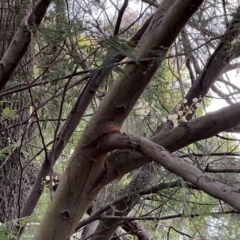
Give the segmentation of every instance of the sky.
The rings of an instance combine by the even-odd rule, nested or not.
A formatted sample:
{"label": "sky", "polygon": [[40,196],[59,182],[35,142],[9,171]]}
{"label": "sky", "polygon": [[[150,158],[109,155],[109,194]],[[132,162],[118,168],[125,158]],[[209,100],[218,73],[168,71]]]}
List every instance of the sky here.
{"label": "sky", "polygon": [[[214,94],[212,95],[216,97],[216,98],[211,100],[211,103],[209,107],[207,107],[207,112],[210,112],[218,110],[226,106],[230,106],[229,105],[225,100],[219,98],[216,94],[216,93],[211,92]],[[240,82],[240,75],[238,72],[238,70],[234,70],[229,72],[228,73],[228,77],[229,81],[233,84],[238,85],[240,86],[240,84],[237,83]],[[223,92],[223,93],[228,94],[229,92],[225,85],[225,84],[219,82],[218,81],[216,86]],[[240,100],[235,98],[237,102]],[[226,80],[228,79],[225,77],[223,78]]]}

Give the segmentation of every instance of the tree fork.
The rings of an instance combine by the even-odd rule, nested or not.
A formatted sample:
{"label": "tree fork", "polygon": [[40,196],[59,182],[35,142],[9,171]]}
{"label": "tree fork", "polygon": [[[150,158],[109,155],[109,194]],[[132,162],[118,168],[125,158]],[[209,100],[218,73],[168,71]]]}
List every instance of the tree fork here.
{"label": "tree fork", "polygon": [[[35,235],[34,239],[59,240],[68,238],[74,231],[78,222],[102,188],[104,186],[93,187],[97,178],[103,174],[104,163],[107,152],[99,151],[98,147],[83,149],[83,147],[88,145],[104,133],[115,130],[119,130],[123,122],[129,113],[161,63],[164,59],[166,52],[189,19],[198,8],[202,4],[203,0],[196,1],[190,0],[176,0],[172,6],[167,9],[163,9],[159,8],[148,28],[136,47],[137,54],[137,58],[146,57],[150,56],[148,51],[160,46],[162,55],[158,61],[153,62],[151,68],[146,64],[127,64],[124,69],[125,74],[120,75],[116,80],[112,88],[100,104],[95,114],[87,125],[77,146],[69,161],[55,196],[50,204],[44,217]],[[170,2],[166,0],[162,3]],[[121,112],[118,108],[121,107]]]}

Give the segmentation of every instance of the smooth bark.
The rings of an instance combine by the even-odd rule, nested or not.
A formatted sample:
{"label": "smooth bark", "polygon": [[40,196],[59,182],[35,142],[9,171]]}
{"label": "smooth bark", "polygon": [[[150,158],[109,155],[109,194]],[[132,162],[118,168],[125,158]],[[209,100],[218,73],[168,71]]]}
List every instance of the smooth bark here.
{"label": "smooth bark", "polygon": [[[168,150],[168,151],[173,152],[188,145],[192,143],[200,140],[209,138],[219,133],[228,129],[232,128],[240,123],[240,102],[231,106],[223,108],[217,111],[209,113],[204,116],[191,120],[175,128],[173,128],[159,135],[152,137],[150,140],[162,146]],[[110,182],[115,179],[120,178],[127,173],[135,169],[144,165],[150,161],[148,158],[143,157],[139,154],[132,151],[114,151],[108,157],[107,161],[111,167],[111,171],[105,179]],[[104,185],[108,183],[103,182]]]}
{"label": "smooth bark", "polygon": [[[207,114],[204,116],[190,121],[184,124],[151,138],[152,141],[168,149],[168,151],[173,152],[199,140],[206,139],[235,126],[240,123],[240,103],[238,103],[215,112]],[[104,185],[116,179],[119,179],[127,173],[132,171],[137,168],[143,166],[151,161],[151,159],[144,157],[136,151],[124,150],[117,150],[108,155],[107,161],[111,167],[107,175],[100,184]],[[105,228],[104,224],[100,225],[97,230],[101,232],[95,234],[94,237],[98,236],[99,239],[110,239],[113,234],[119,225],[124,220],[120,219],[113,219],[108,227],[110,228]],[[152,179],[149,173],[151,169],[149,168],[143,173],[142,171],[130,182],[131,186],[135,186],[135,191],[142,187],[143,189],[146,182],[146,178]],[[131,198],[131,201],[126,201],[116,206],[117,212],[123,212],[126,216],[137,201],[137,196],[136,199]],[[144,170],[146,170],[147,166],[145,166]]]}
{"label": "smooth bark", "polygon": [[182,28],[197,9],[203,1],[192,1],[188,0],[182,1],[178,0],[168,9],[162,9],[157,11],[151,23],[136,47],[137,54],[137,58],[149,57],[149,50],[160,49],[158,61],[152,62],[151,65],[144,63],[138,64],[127,64],[124,69],[125,74],[120,75],[116,80],[113,87],[100,104],[98,109],[85,129],[79,142],[69,162],[55,196],[49,206],[34,239],[59,240],[68,238],[74,231],[78,222],[102,188],[98,183],[103,178],[109,170],[105,160],[107,152],[99,150],[98,146],[100,139],[111,133],[119,131],[123,122],[133,107],[153,75],[164,58],[167,50],[171,45]]}
{"label": "smooth bark", "polygon": [[240,211],[240,191],[228,185],[213,179],[199,169],[193,165],[185,161],[170,154],[171,153],[161,146],[156,144],[149,140],[141,137],[118,133],[110,135],[101,145],[102,149],[110,151],[116,149],[130,149],[138,152],[155,162],[159,164],[171,172],[181,177],[185,180],[191,183],[195,186],[201,190],[214,197],[222,200],[239,211]]}
{"label": "smooth bark", "polygon": [[23,56],[25,54],[30,43],[31,42],[32,34],[34,35],[36,29],[34,28],[39,26],[46,12],[51,0],[38,0],[33,3],[29,8],[27,13],[23,19],[16,33],[11,42],[11,43],[0,62],[0,92],[1,92],[13,73]]}
{"label": "smooth bark", "polygon": [[[205,66],[201,71],[200,67],[196,58],[195,58],[191,44],[185,31],[182,31],[183,45],[186,53],[191,61],[192,61],[195,68],[195,74],[200,76],[195,80],[194,76],[190,74],[192,82],[192,86],[189,91],[185,98],[187,102],[185,106],[191,106],[193,98],[204,98],[208,91],[210,87],[214,87],[213,85],[216,80],[223,72],[223,71],[232,59],[238,57],[228,50],[231,49],[231,42],[238,37],[239,33],[239,25],[236,19],[240,11],[240,8],[238,8],[235,13],[231,22],[227,28],[223,38],[219,43],[216,49],[207,62]],[[96,232],[96,237],[103,240],[110,239],[122,220],[118,219],[107,223],[107,228],[105,227],[106,223],[100,223]],[[128,188],[135,188],[136,191],[139,188],[144,188],[144,184],[145,184],[151,180],[150,173],[152,171],[151,166],[145,166],[129,184]],[[119,204],[117,207],[118,212],[124,211],[124,215],[126,215],[130,212],[134,205],[134,202],[138,202],[136,198],[131,201]],[[158,127],[155,132],[156,135],[159,135],[163,132],[168,130],[172,122],[168,120],[168,124],[164,124]],[[194,113],[194,110],[193,113],[187,115],[188,119],[190,119]],[[173,3],[168,2],[169,5]]]}
{"label": "smooth bark", "polygon": [[[42,165],[39,173],[32,189],[21,213],[21,217],[25,217],[31,215],[42,193],[42,181],[45,177],[50,175],[50,161],[53,166],[61,154],[64,148],[71,137],[83,116],[89,104],[93,98],[96,92],[100,85],[104,80],[103,73],[100,66],[100,70],[94,72],[94,74],[89,76],[90,79],[79,96],[74,105],[62,127],[56,139],[57,139],[44,162]],[[152,18],[151,16],[130,40],[131,44],[136,44],[139,40],[148,26]],[[125,56],[119,55],[114,60],[120,61],[124,59]],[[106,64],[103,62],[102,67]],[[105,72],[104,76],[106,77],[106,71]]]}

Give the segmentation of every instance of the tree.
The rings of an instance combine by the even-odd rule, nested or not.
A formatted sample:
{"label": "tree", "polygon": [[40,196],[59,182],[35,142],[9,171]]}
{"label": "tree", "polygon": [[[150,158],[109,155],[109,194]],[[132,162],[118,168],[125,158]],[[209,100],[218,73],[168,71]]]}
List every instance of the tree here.
{"label": "tree", "polygon": [[[27,155],[28,149],[25,144],[19,144],[28,140],[30,136],[31,128],[27,128],[24,124],[25,119],[29,117],[29,111],[26,105],[29,100],[26,92],[15,93],[1,97],[0,103],[1,113],[1,120],[0,124],[1,128],[1,162],[0,173],[1,195],[0,203],[2,211],[0,219],[1,222],[6,222],[20,217],[20,212],[28,196],[28,192],[34,180],[34,166],[30,163],[28,161]],[[0,48],[1,58],[9,45],[16,29],[16,26],[22,18],[22,14],[19,14],[28,2],[23,1],[21,6],[18,2],[12,1],[2,1],[0,4],[0,10],[1,28],[5,31],[1,31]],[[29,48],[25,53],[11,79],[8,83],[7,87],[12,88],[31,80],[33,76],[32,70],[31,49]]]}
{"label": "tree", "polygon": [[[179,229],[170,225],[166,234],[158,230],[162,221],[171,218],[192,218],[201,216],[196,207],[198,203],[206,210],[202,215],[237,214],[240,209],[237,170],[232,167],[237,163],[236,152],[238,148],[235,137],[218,133],[238,131],[239,119],[239,104],[234,97],[238,95],[239,87],[224,78],[229,71],[237,68],[239,52],[239,11],[238,2],[231,3],[224,1],[214,4],[210,1],[196,0],[164,0],[159,3],[155,1],[145,1],[144,10],[129,26],[125,21],[127,10],[131,7],[128,0],[124,1],[121,6],[101,1],[88,4],[78,1],[67,3],[56,1],[51,5],[41,26],[39,26],[50,2],[41,0],[35,3],[30,7],[11,43],[1,60],[0,77],[0,85],[2,90],[30,43],[34,38],[36,80],[24,86],[20,85],[17,91],[28,89],[37,128],[35,134],[40,137],[40,141],[31,140],[30,144],[41,145],[40,150],[33,149],[33,158],[40,166],[39,174],[21,213],[23,218],[32,214],[43,189],[43,180],[49,175],[51,201],[33,239],[67,239],[76,231],[85,226],[81,239],[121,239],[120,235],[135,235],[139,239],[151,239],[151,235],[174,236],[175,232],[190,239],[197,234],[204,239],[204,235],[187,227],[187,222]],[[59,166],[57,161],[63,152],[75,148],[68,161],[55,194],[53,192],[54,165]],[[204,106],[210,104],[209,97],[215,97],[209,90],[211,89],[230,105],[213,113],[205,114]],[[121,130],[133,128],[139,120],[147,124],[143,127],[144,137]],[[159,220],[155,228],[135,220]],[[214,84],[218,81],[225,85],[229,93],[223,92]],[[1,94],[8,94],[12,89],[5,89]],[[204,218],[201,223],[207,225],[209,220]],[[117,186],[113,181],[123,178]],[[90,216],[80,222],[87,212]],[[116,16],[107,8],[116,10]],[[160,217],[161,212],[170,216]],[[44,158],[43,164],[39,160],[39,156]],[[216,161],[218,169],[212,169]],[[123,230],[118,230],[118,226],[122,226]],[[73,132],[80,131],[80,136]],[[217,134],[217,138],[209,139]],[[84,76],[78,79],[79,74]]]}

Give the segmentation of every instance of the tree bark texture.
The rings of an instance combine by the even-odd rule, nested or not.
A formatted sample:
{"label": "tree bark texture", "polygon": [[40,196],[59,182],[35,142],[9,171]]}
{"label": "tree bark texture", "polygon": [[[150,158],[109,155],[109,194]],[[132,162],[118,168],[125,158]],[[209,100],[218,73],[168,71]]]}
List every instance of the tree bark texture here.
{"label": "tree bark texture", "polygon": [[[115,132],[119,132],[123,122],[128,115],[132,108],[163,60],[168,49],[191,16],[196,11],[203,1],[179,1],[177,0],[169,7],[165,9],[160,7],[149,26],[140,40],[136,47],[137,59],[144,57],[149,57],[153,54],[151,50],[158,51],[158,61],[136,64],[127,64],[124,68],[124,73],[117,78],[112,88],[100,104],[98,109],[86,127],[72,156],[71,157],[55,196],[50,204],[48,209],[34,238],[35,239],[67,239],[74,231],[78,222],[102,188],[103,186],[98,183],[105,177],[110,169],[105,160],[107,152],[99,150],[99,145],[104,137]],[[167,3],[169,1],[163,1],[163,5]]]}
{"label": "tree bark texture", "polygon": [[[0,110],[1,116],[4,116],[3,112],[5,108],[10,109],[16,112],[16,116],[12,119],[7,117],[2,117],[0,124],[0,134],[1,138],[0,143],[0,151],[8,150],[5,158],[1,158],[0,163],[0,205],[1,207],[0,222],[6,222],[18,218],[28,195],[28,193],[34,181],[34,176],[36,173],[32,164],[28,164],[26,155],[21,153],[29,150],[23,145],[19,148],[23,135],[25,140],[29,137],[27,130],[24,135],[25,127],[21,123],[27,120],[29,116],[29,109],[24,107],[29,100],[25,92],[17,93],[0,99]],[[0,59],[2,63],[3,54],[7,51],[22,16],[17,13],[18,11],[23,13],[28,2],[22,2],[21,5],[18,1],[12,0],[0,2],[0,28],[5,30],[0,32]],[[31,50],[28,48],[11,78],[7,87],[11,87],[25,83],[32,78],[32,73]]]}

